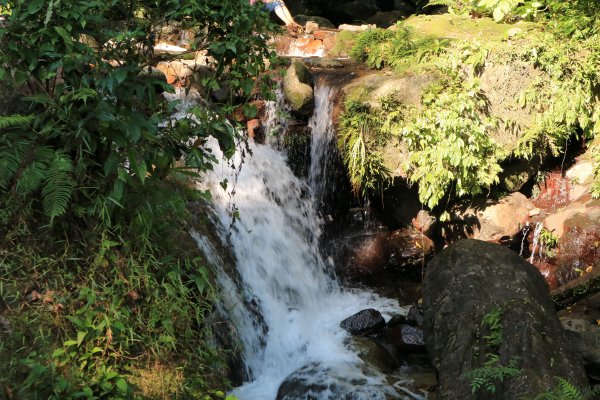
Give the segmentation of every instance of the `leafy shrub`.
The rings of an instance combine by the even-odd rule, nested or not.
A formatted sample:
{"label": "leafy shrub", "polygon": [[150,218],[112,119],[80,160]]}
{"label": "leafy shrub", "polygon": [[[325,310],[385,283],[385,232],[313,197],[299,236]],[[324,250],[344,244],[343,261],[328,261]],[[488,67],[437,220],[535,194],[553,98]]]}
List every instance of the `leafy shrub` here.
{"label": "leafy shrub", "polygon": [[[210,341],[212,302],[214,298],[210,275],[197,250],[184,248],[189,203],[210,196],[188,188],[186,179],[213,167],[214,155],[201,144],[212,135],[226,155],[232,155],[239,140],[235,125],[225,117],[238,105],[252,113],[247,103],[255,93],[255,77],[265,69],[265,59],[274,59],[265,33],[273,27],[263,9],[237,0],[182,1],[24,0],[0,0],[0,10],[9,14],[0,28],[0,79],[3,83],[0,113],[0,275],[0,304],[9,298],[17,305],[2,316],[11,324],[11,332],[1,338],[0,356],[5,363],[0,374],[0,392],[24,398],[144,398],[132,377],[145,363],[171,366],[185,375],[178,386],[163,394],[164,398],[224,398],[223,392],[212,390],[225,385],[222,367],[225,357]],[[205,103],[190,110],[190,117],[176,122],[169,119],[176,104],[169,104],[156,92],[173,89],[146,71],[158,60],[152,51],[156,38],[155,27],[173,20],[198,32],[194,48],[207,50],[213,74],[203,81]],[[210,92],[225,87],[230,95],[226,104],[210,103]]]}
{"label": "leafy shrub", "polygon": [[385,141],[380,132],[380,123],[376,115],[372,113],[368,105],[360,102],[349,102],[340,116],[340,123],[338,135],[338,146],[348,169],[349,178],[355,194],[360,194],[364,196],[375,193],[381,193],[390,181],[390,172],[383,164],[382,155],[375,149]]}

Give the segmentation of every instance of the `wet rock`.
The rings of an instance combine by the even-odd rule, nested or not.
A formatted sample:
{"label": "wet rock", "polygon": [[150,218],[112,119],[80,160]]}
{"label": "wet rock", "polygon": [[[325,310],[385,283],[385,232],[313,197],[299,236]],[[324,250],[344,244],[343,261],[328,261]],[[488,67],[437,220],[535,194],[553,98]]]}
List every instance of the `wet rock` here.
{"label": "wet rock", "polygon": [[[473,398],[470,382],[461,375],[483,365],[489,353],[498,354],[501,365],[507,365],[512,359],[522,371],[518,375],[500,382],[494,382],[495,392],[493,398],[510,400],[535,396],[555,386],[555,377],[560,376],[584,391],[588,386],[581,358],[576,353],[559,322],[543,278],[535,268],[513,252],[502,246],[475,240],[461,240],[447,248],[430,262],[423,286],[423,294],[425,314],[424,327],[428,353],[439,372],[439,383],[437,394],[439,399],[464,399]],[[490,330],[482,326],[483,317],[495,309],[501,309],[501,342],[499,346],[491,346],[485,339]]]}
{"label": "wet rock", "polygon": [[582,196],[575,201],[545,218],[544,223],[545,228],[554,234],[556,237],[561,238],[567,229],[566,221],[578,214],[587,215],[589,219],[596,219],[600,218],[600,200],[596,200],[592,199],[591,195],[587,194]]}
{"label": "wet rock", "polygon": [[534,261],[534,265],[540,272],[546,281],[550,290],[556,289],[559,285],[558,280],[556,274],[556,265],[545,261]]}
{"label": "wet rock", "polygon": [[408,12],[399,10],[380,12],[377,13],[366,21],[369,24],[375,25],[380,28],[387,28],[395,24],[399,21],[404,20],[414,12],[414,9]]}
{"label": "wet rock", "polygon": [[312,83],[312,75],[304,63],[298,59],[294,59],[288,69],[283,81],[283,89],[286,101],[290,105],[291,110],[301,114],[308,115],[312,112],[314,101],[314,95]]}
{"label": "wet rock", "polygon": [[408,323],[414,326],[422,326],[423,322],[424,315],[423,314],[423,309],[422,305],[418,304],[414,304],[409,310],[408,315],[407,313],[406,319]]}
{"label": "wet rock", "polygon": [[453,211],[452,218],[448,227],[447,237],[467,237],[485,241],[498,242],[512,238],[521,231],[528,221],[530,211],[535,208],[532,202],[518,191],[498,201],[486,200],[476,200],[469,204],[463,205]]}
{"label": "wet rock", "polygon": [[255,142],[260,143],[264,143],[265,138],[264,129],[260,120],[258,119],[252,119],[247,122],[247,129],[248,137],[252,138]]}
{"label": "wet rock", "polygon": [[425,347],[424,334],[422,328],[405,324],[398,324],[400,325],[389,326],[382,338],[384,340],[394,345],[399,353],[409,353],[425,351]]}
{"label": "wet rock", "polygon": [[286,377],[278,389],[276,400],[305,400],[322,398],[344,400],[385,400],[389,398],[396,398],[392,389],[383,385],[370,384],[362,370],[356,365],[344,365],[339,368],[324,366],[314,363],[298,369]]}
{"label": "wet rock", "polygon": [[589,213],[575,214],[564,222],[564,234],[559,238],[556,260],[557,269],[556,276],[560,284],[564,284],[584,274],[585,273],[600,267],[600,209]]}
{"label": "wet rock", "polygon": [[566,318],[561,321],[563,327],[572,334],[573,339],[576,343],[576,347],[579,353],[585,362],[592,365],[596,368],[600,368],[600,326],[596,323],[586,319]]}
{"label": "wet rock", "polygon": [[434,248],[433,241],[412,227],[393,231],[387,239],[385,251],[389,254],[387,264],[392,267],[399,267],[411,265],[417,265],[423,262],[432,252]]}
{"label": "wet rock", "polygon": [[434,246],[432,240],[415,229],[411,227],[390,232],[383,231],[371,236],[366,237],[354,245],[350,252],[347,271],[351,274],[356,275],[372,275],[382,271],[384,268],[393,269],[421,265],[428,256],[432,253]]}
{"label": "wet rock", "polygon": [[354,335],[371,335],[380,333],[386,328],[386,323],[380,312],[374,309],[365,309],[347,318],[340,323],[340,327]]}
{"label": "wet rock", "polygon": [[380,340],[375,340],[372,338],[356,336],[352,339],[353,346],[357,351],[360,358],[374,367],[379,371],[386,373],[389,373],[400,367],[401,363],[396,347],[390,343]]}

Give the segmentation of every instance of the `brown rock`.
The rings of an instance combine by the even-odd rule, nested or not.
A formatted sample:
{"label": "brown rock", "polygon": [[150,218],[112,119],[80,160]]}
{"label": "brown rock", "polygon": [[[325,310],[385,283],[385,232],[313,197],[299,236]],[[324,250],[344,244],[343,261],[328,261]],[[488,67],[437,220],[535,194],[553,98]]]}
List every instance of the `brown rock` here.
{"label": "brown rock", "polygon": [[247,129],[248,137],[252,138],[255,142],[260,143],[264,143],[264,131],[262,128],[261,120],[257,119],[252,119],[247,122]]}
{"label": "brown rock", "polygon": [[424,210],[420,210],[415,217],[411,220],[411,226],[415,228],[418,231],[426,235],[431,234],[430,229],[431,230],[435,222],[435,218],[430,215],[428,211]]}
{"label": "brown rock", "polygon": [[336,33],[336,32],[328,30],[318,30],[314,32],[313,36],[314,38],[319,40],[323,40],[327,38],[334,38]]}
{"label": "brown rock", "polygon": [[492,242],[497,242],[514,237],[525,226],[529,219],[529,213],[536,207],[523,194],[516,192],[498,201],[493,201],[489,200],[485,201],[479,200],[455,210],[454,214],[449,226],[450,235],[463,236],[480,240]]}

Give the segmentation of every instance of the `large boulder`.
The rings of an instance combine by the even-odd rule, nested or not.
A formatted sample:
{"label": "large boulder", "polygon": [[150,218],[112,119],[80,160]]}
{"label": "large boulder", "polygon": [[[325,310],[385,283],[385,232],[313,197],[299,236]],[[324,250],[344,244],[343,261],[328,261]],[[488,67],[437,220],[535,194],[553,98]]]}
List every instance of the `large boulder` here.
{"label": "large boulder", "polygon": [[300,59],[294,59],[291,63],[283,80],[283,89],[286,101],[290,106],[292,111],[305,115],[309,115],[312,110],[314,105],[314,95],[312,79],[312,75],[305,64]]}
{"label": "large boulder", "polygon": [[[502,246],[475,240],[462,240],[450,246],[431,261],[423,285],[423,296],[425,313],[424,327],[427,350],[434,365],[439,370],[439,384],[437,395],[440,400],[453,399],[489,398],[509,400],[534,397],[556,386],[556,377],[562,378],[584,391],[588,385],[581,358],[576,353],[558,319],[545,282],[539,271],[516,254]],[[464,375],[479,370],[490,360],[490,354],[500,357],[497,362],[487,366],[497,370],[512,363],[519,369],[515,377],[503,376],[503,381],[490,379],[485,383],[492,386],[496,392],[492,395],[482,389],[474,395],[471,387],[472,381]],[[487,315],[489,324],[482,323]]]}
{"label": "large boulder", "polygon": [[348,252],[348,262],[344,263],[346,265],[345,272],[350,275],[357,276],[372,276],[386,269],[390,271],[398,271],[402,268],[422,265],[434,250],[434,244],[432,240],[414,228],[410,227],[389,232],[381,231],[376,234],[356,238]]}

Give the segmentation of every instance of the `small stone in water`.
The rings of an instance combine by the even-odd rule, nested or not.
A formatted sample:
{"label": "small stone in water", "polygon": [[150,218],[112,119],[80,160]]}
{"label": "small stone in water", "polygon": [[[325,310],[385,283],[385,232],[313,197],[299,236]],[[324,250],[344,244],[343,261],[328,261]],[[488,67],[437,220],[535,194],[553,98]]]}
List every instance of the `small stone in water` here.
{"label": "small stone in water", "polygon": [[380,312],[374,309],[365,309],[342,321],[340,325],[342,328],[354,335],[361,335],[376,334],[382,332],[385,328],[386,324],[384,319]]}

